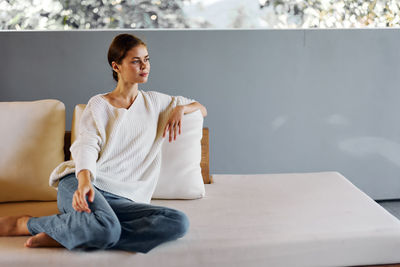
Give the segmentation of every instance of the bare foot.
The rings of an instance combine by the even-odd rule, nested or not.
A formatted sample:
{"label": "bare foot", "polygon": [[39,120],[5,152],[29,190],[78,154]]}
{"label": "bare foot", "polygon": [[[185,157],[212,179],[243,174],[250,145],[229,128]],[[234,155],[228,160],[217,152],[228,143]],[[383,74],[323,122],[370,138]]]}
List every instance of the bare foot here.
{"label": "bare foot", "polygon": [[30,217],[32,216],[27,215],[23,215],[21,216],[12,216],[0,217],[0,236],[16,236],[31,235],[27,227],[27,223]]}
{"label": "bare foot", "polygon": [[62,245],[53,239],[48,235],[45,233],[43,232],[29,238],[25,243],[25,247],[33,248],[42,247],[63,247]]}

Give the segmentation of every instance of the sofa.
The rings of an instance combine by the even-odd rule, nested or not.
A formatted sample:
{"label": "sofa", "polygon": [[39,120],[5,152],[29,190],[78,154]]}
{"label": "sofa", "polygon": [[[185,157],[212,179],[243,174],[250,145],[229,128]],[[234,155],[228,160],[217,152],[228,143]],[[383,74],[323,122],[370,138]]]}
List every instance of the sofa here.
{"label": "sofa", "polygon": [[[189,231],[183,238],[162,244],[146,254],[116,250],[70,251],[64,248],[26,248],[22,245],[28,237],[0,237],[0,266],[160,266],[365,266],[369,265],[378,266],[400,266],[400,221],[389,213],[342,175],[334,171],[305,173],[257,174],[209,174],[209,128],[203,128],[199,114],[185,117],[183,124],[188,126],[182,134],[182,144],[163,144],[164,159],[174,159],[174,149],[187,152],[193,164],[186,162],[167,163],[161,174],[151,203],[181,210],[188,215],[190,223]],[[56,190],[48,185],[48,178],[53,169],[64,161],[73,161],[69,153],[69,146],[75,139],[80,115],[85,106],[81,104],[76,106],[70,132],[65,130],[65,106],[60,100],[48,100],[0,103],[0,122],[5,126],[0,143],[3,156],[0,160],[0,216],[28,214],[34,216],[45,216],[58,213],[56,201]]]}

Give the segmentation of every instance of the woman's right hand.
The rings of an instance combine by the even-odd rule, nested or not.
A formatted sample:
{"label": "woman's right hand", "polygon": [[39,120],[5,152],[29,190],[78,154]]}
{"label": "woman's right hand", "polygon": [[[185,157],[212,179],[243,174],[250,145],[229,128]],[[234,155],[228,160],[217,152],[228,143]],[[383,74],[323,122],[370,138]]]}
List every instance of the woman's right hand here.
{"label": "woman's right hand", "polygon": [[88,196],[88,200],[91,202],[95,201],[94,200],[94,196],[95,192],[92,184],[90,180],[90,172],[87,170],[82,170],[78,175],[79,184],[78,187],[73,196],[72,203],[72,207],[77,211],[90,213],[91,211],[86,200],[86,196]]}

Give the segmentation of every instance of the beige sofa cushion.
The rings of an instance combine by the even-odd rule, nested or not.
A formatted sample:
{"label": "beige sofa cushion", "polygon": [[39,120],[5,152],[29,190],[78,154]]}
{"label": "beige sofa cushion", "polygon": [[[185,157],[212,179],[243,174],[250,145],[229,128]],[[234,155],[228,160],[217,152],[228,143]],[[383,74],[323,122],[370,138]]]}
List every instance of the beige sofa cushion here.
{"label": "beige sofa cushion", "polygon": [[3,128],[0,133],[0,149],[1,153],[0,162],[0,202],[35,200],[56,200],[56,191],[49,186],[49,175],[55,167],[64,161],[64,152],[63,148],[64,144],[65,124],[65,107],[63,103],[57,100],[38,100],[40,101],[22,102],[0,102],[0,124]]}

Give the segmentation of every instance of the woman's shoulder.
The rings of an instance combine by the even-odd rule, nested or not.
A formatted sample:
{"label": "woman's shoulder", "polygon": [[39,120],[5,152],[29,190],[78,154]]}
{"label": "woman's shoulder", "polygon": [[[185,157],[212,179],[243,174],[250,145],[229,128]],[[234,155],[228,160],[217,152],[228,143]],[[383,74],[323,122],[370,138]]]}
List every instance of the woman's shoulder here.
{"label": "woman's shoulder", "polygon": [[101,110],[106,108],[107,106],[107,102],[103,96],[105,94],[98,94],[91,96],[86,105],[86,107],[92,109]]}
{"label": "woman's shoulder", "polygon": [[107,104],[106,100],[101,96],[104,94],[96,94],[89,99],[85,107],[85,110],[94,116],[98,116],[102,117],[106,115],[107,115]]}
{"label": "woman's shoulder", "polygon": [[171,102],[172,97],[169,95],[156,91],[145,91],[141,90],[143,97],[147,102],[151,102],[159,106],[165,106],[166,104]]}
{"label": "woman's shoulder", "polygon": [[142,94],[145,96],[147,96],[155,98],[166,98],[171,97],[171,96],[164,93],[163,93],[156,91],[145,91],[141,90]]}
{"label": "woman's shoulder", "polygon": [[89,99],[87,104],[93,105],[95,104],[99,105],[100,103],[100,105],[104,104],[103,98],[104,99],[102,95],[105,95],[103,94],[97,94],[95,95],[94,95]]}

